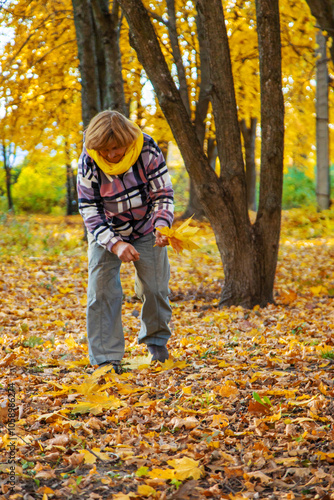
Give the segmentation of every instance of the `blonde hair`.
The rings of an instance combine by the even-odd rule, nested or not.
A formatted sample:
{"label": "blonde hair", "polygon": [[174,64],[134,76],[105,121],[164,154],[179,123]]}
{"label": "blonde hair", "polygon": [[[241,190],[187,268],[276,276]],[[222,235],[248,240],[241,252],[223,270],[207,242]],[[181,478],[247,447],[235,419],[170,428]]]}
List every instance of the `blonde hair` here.
{"label": "blonde hair", "polygon": [[97,151],[107,149],[114,146],[119,147],[129,147],[138,137],[140,133],[140,128],[119,112],[107,110],[99,113],[91,120],[86,130],[85,139],[85,144],[88,149],[92,149]]}

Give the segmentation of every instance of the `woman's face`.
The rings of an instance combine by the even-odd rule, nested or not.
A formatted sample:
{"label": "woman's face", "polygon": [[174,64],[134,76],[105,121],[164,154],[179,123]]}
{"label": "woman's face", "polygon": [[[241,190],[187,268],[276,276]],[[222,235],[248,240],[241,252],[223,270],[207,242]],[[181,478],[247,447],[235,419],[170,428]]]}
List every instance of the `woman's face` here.
{"label": "woman's face", "polygon": [[112,163],[118,163],[123,157],[126,151],[127,147],[121,147],[110,145],[112,146],[107,149],[101,150],[99,152],[104,159]]}

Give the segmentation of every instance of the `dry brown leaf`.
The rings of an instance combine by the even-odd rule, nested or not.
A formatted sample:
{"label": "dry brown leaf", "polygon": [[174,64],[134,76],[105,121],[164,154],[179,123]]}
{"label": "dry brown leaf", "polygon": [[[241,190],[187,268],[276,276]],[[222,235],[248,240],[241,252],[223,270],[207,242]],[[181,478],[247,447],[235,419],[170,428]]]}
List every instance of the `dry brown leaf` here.
{"label": "dry brown leaf", "polygon": [[192,429],[197,428],[199,424],[198,420],[194,417],[188,417],[183,419],[178,417],[174,417],[168,424],[169,427],[173,427],[173,429],[180,428],[180,430],[183,426],[185,429]]}

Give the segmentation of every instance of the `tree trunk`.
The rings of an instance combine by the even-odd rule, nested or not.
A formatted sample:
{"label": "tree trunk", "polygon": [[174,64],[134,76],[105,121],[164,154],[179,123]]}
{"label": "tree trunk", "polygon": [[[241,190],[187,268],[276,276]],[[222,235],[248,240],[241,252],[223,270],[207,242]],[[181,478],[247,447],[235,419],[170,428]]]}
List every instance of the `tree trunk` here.
{"label": "tree trunk", "polygon": [[81,77],[82,95],[82,111],[83,127],[86,128],[91,120],[101,109],[101,102],[98,78],[98,69],[97,58],[94,40],[95,39],[93,23],[93,18],[89,0],[72,0],[78,50],[79,65],[79,69]]}
{"label": "tree trunk", "polygon": [[2,147],[3,151],[3,162],[5,173],[6,189],[8,206],[8,210],[14,211],[14,206],[11,191],[11,169],[9,163],[9,157],[7,149],[5,145],[3,143]]}
{"label": "tree trunk", "polygon": [[261,165],[259,206],[254,231],[257,252],[260,256],[261,286],[261,295],[269,298],[273,302],[273,288],[278,256],[281,216],[283,177],[284,121],[284,106],[282,90],[280,29],[278,0],[256,0],[257,26],[259,49],[261,101]]}
{"label": "tree trunk", "polygon": [[306,0],[308,4],[312,14],[316,19],[320,29],[328,32],[328,35],[332,40],[330,47],[331,58],[334,64],[334,4],[333,0]]}
{"label": "tree trunk", "polygon": [[103,96],[102,103],[102,109],[109,109],[116,110],[125,115],[128,111],[126,106],[124,94],[124,84],[122,74],[122,70],[121,55],[119,45],[119,25],[120,9],[117,1],[113,2],[112,12],[109,11],[109,4],[108,0],[92,0],[92,5],[97,28],[97,34],[102,42],[105,66],[104,74],[102,80],[100,89]]}
{"label": "tree trunk", "polygon": [[65,141],[65,146],[66,168],[66,181],[67,203],[67,208],[66,212],[67,216],[70,216],[77,212],[77,200],[76,187],[75,189],[76,184],[73,173],[73,170],[71,166],[71,161],[69,149],[67,141]]}
{"label": "tree trunk", "polygon": [[[210,98],[211,89],[210,72],[210,64],[208,50],[208,42],[203,24],[203,15],[198,11],[196,19],[199,47],[200,69],[199,67],[200,77],[200,84],[198,100],[196,104],[195,123],[195,130],[200,143],[203,147],[205,138],[206,126],[205,120],[206,120]],[[182,218],[185,219],[194,216],[194,219],[201,220],[206,215],[203,207],[201,204],[192,180],[190,177],[189,186],[189,197],[188,204]]]}
{"label": "tree trunk", "polygon": [[174,61],[177,69],[178,78],[179,82],[179,91],[184,105],[186,109],[189,116],[191,115],[187,83],[185,70],[182,58],[178,41],[178,37],[176,23],[175,0],[166,0],[167,5],[168,21],[168,31],[171,44]]}
{"label": "tree trunk", "polygon": [[[222,295],[222,304],[231,305],[236,303],[250,308],[257,304],[264,306],[273,300],[273,286],[277,258],[282,187],[283,157],[283,100],[281,91],[279,17],[277,0],[257,1],[259,41],[261,64],[261,87],[264,91],[262,102],[264,109],[262,155],[265,171],[262,177],[262,196],[260,206],[261,210],[254,228],[250,224],[247,206],[246,183],[227,37],[221,0],[200,0],[198,4],[202,11],[209,43],[209,51],[211,66],[213,107],[217,132],[217,141],[221,167],[221,178],[217,177],[211,167],[171,76],[149,16],[141,0],[118,0],[127,18],[131,31],[131,41],[145,70],[153,85],[161,107],[176,139],[187,169],[194,183],[197,194],[215,233],[218,247],[222,257],[225,275],[225,282]],[[271,185],[267,184],[269,167],[273,169]]]}
{"label": "tree trunk", "polygon": [[318,56],[316,67],[316,78],[317,82],[316,93],[316,140],[317,154],[316,187],[317,204],[319,210],[325,210],[330,208],[330,180],[329,157],[329,115],[328,92],[328,73],[326,47],[326,39],[320,30],[317,34]]}
{"label": "tree trunk", "polygon": [[246,179],[247,193],[247,204],[249,210],[256,211],[256,177],[255,154],[255,147],[257,118],[251,118],[251,124],[249,128],[247,127],[245,119],[241,120],[240,125],[241,132],[244,140],[245,156]]}

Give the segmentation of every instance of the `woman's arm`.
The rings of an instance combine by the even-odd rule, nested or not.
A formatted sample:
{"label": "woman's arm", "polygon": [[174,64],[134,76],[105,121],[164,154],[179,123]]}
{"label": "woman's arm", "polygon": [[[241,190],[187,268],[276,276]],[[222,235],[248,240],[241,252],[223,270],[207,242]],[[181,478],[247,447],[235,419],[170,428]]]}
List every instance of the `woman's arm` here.
{"label": "woman's arm", "polygon": [[83,151],[79,159],[77,181],[78,199],[79,211],[83,219],[87,229],[94,237],[97,242],[103,247],[110,251],[115,243],[122,240],[121,236],[114,231],[109,223],[105,214],[102,200],[100,195],[100,191],[98,179],[98,173],[94,163],[87,153],[84,146]]}

